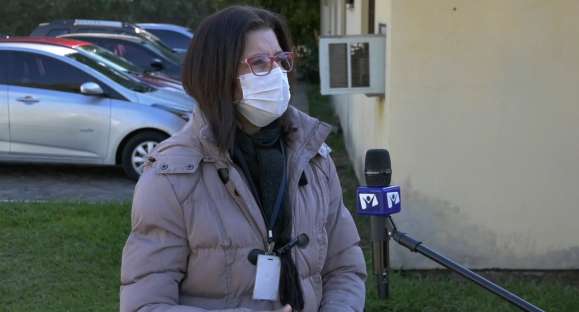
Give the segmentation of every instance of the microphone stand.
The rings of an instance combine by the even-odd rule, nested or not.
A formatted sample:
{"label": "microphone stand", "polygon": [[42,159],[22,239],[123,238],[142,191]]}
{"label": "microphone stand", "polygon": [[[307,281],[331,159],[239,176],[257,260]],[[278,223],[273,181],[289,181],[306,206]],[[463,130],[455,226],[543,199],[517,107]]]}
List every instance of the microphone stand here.
{"label": "microphone stand", "polygon": [[372,248],[373,270],[375,275],[377,286],[377,294],[380,299],[387,299],[390,295],[390,284],[389,279],[390,267],[389,258],[390,260],[389,251],[389,238],[385,227],[383,218],[379,217],[370,217],[371,224],[372,240]]}
{"label": "microphone stand", "polygon": [[440,254],[424,245],[423,243],[412,238],[406,234],[398,231],[390,215],[388,216],[386,224],[387,236],[393,238],[397,243],[413,252],[416,252],[455,272],[474,283],[514,305],[523,311],[536,312],[543,312],[545,311],[532,304],[526,301],[520,297],[485,278],[451,259]]}

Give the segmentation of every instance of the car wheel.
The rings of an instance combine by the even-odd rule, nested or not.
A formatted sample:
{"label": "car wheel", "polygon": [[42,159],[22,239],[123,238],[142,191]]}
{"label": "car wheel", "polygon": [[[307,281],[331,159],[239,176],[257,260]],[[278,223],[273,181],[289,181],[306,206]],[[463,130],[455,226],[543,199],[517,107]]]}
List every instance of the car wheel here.
{"label": "car wheel", "polygon": [[136,181],[140,176],[143,170],[143,165],[155,147],[162,141],[169,137],[167,135],[159,132],[149,131],[141,132],[129,139],[123,148],[122,155],[122,166],[127,176]]}

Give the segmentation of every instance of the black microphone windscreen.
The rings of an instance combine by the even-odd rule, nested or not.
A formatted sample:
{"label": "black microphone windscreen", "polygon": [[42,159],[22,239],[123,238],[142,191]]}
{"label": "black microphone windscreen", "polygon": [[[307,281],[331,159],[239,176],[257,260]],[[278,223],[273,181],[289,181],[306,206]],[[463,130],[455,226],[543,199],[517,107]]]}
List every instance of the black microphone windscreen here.
{"label": "black microphone windscreen", "polygon": [[369,186],[389,186],[391,178],[391,162],[389,152],[385,149],[371,149],[366,152],[365,159],[365,172],[366,184]]}

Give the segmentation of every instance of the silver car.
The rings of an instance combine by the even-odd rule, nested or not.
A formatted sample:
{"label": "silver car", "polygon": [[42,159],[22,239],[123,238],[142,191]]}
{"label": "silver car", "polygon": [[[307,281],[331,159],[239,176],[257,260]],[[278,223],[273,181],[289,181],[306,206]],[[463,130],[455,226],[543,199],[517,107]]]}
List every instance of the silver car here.
{"label": "silver car", "polygon": [[130,76],[89,58],[72,48],[48,44],[12,42],[0,39],[0,161],[114,165],[121,165],[129,177],[138,179],[144,162],[151,151],[158,143],[180,129],[186,122],[193,107],[196,103],[184,93],[153,88]]}

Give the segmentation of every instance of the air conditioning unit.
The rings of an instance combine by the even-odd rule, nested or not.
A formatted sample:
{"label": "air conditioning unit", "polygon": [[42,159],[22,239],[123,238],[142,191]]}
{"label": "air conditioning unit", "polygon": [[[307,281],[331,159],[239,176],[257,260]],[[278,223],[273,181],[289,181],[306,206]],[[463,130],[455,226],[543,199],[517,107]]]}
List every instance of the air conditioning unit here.
{"label": "air conditioning unit", "polygon": [[358,93],[365,94],[369,96],[381,96],[385,94],[385,61],[386,37],[383,35],[353,35],[349,36],[322,36],[320,39],[319,54],[321,94],[325,95],[340,94],[351,94]]}

